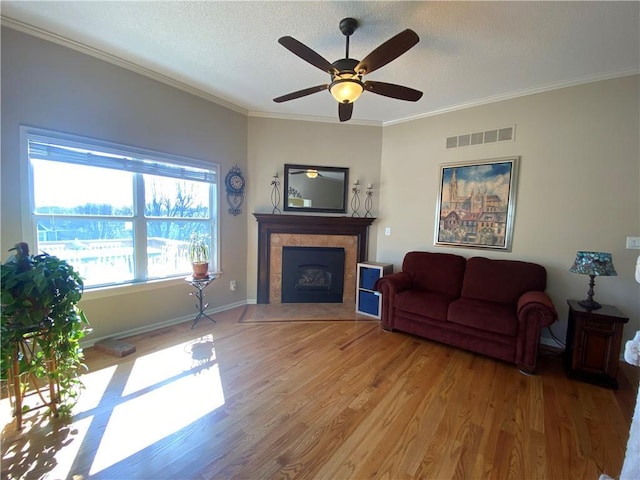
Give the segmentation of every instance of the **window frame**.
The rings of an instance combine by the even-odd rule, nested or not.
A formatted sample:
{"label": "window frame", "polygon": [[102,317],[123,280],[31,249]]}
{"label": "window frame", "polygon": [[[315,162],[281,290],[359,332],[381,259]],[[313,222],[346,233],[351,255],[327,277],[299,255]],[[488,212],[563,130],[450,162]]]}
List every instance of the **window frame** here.
{"label": "window frame", "polygon": [[[22,209],[21,213],[22,229],[21,241],[25,241],[32,245],[32,253],[41,253],[38,244],[37,219],[35,208],[34,174],[29,156],[29,140],[34,138],[54,142],[58,141],[64,144],[72,143],[82,147],[129,157],[137,157],[182,166],[210,170],[216,178],[212,183],[213,188],[209,188],[209,204],[210,208],[209,223],[211,235],[210,267],[211,271],[220,271],[220,201],[221,189],[220,166],[217,162],[200,160],[189,157],[97,139],[91,137],[69,134],[51,130],[21,125],[19,133],[20,169],[21,199]],[[185,275],[181,274],[158,278],[149,278],[146,267],[139,270],[145,277],[119,283],[85,287],[85,293],[104,291],[107,295],[115,289],[126,288],[144,289],[168,282],[183,281]],[[142,222],[172,219],[163,217],[147,217],[142,210],[142,218],[133,209],[135,214],[130,219],[133,223]],[[140,263],[141,245],[147,244],[146,227],[144,238],[134,242],[134,253],[136,262]],[[141,191],[134,191],[134,205],[140,201]],[[95,295],[97,299],[105,295]],[[117,171],[126,171],[124,168]]]}

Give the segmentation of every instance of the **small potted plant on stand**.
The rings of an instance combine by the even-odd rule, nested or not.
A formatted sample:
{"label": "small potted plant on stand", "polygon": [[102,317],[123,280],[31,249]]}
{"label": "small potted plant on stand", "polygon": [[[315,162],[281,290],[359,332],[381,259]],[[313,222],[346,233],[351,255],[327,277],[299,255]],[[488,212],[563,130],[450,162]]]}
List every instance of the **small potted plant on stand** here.
{"label": "small potted plant on stand", "polygon": [[191,235],[189,246],[189,256],[193,269],[193,279],[203,279],[208,278],[209,274],[208,272],[209,262],[209,244],[206,236],[195,233]]}
{"label": "small potted plant on stand", "polygon": [[[87,319],[78,305],[83,292],[83,281],[70,265],[65,261],[47,254],[30,256],[28,244],[22,242],[15,245],[16,254],[1,266],[0,288],[2,309],[1,318],[1,362],[0,371],[3,380],[8,380],[12,389],[17,428],[22,428],[22,413],[33,409],[21,402],[28,387],[34,388],[44,403],[55,414],[69,414],[76,400],[82,385],[79,377],[83,356],[79,343],[88,329]],[[49,390],[48,398],[40,391],[43,383],[48,384]]]}

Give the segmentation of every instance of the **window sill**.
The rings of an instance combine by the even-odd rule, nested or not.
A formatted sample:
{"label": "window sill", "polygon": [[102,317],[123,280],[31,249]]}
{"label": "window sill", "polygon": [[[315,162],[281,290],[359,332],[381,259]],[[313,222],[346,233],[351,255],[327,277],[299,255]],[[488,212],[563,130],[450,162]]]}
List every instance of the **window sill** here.
{"label": "window sill", "polygon": [[174,286],[180,284],[184,284],[184,277],[176,277],[151,280],[143,282],[92,288],[84,291],[82,298],[82,300],[89,300],[112,297],[120,295],[130,294]]}

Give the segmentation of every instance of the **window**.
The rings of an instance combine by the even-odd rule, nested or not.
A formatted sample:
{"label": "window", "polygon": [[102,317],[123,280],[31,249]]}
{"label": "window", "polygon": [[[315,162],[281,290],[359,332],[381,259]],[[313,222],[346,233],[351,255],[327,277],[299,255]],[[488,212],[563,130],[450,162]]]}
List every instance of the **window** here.
{"label": "window", "polygon": [[46,252],[69,261],[84,279],[86,288],[140,282],[148,280],[188,275],[192,270],[188,255],[188,240],[193,233],[204,235],[210,240],[210,270],[217,270],[217,196],[218,165],[84,138],[74,137],[23,127],[23,138],[27,149],[30,204],[30,224],[36,245],[33,251]]}

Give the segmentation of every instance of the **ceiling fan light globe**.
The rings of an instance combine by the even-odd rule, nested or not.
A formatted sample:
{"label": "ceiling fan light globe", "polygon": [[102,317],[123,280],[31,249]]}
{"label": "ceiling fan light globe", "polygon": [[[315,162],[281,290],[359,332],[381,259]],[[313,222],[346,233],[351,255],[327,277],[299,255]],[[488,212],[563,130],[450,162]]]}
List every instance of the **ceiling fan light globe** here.
{"label": "ceiling fan light globe", "polygon": [[362,82],[351,78],[346,79],[342,78],[343,79],[337,79],[332,82],[329,89],[333,97],[340,103],[353,103],[361,95],[364,90],[364,86]]}

